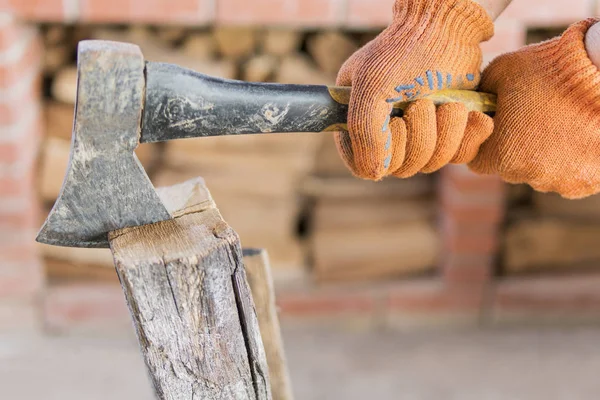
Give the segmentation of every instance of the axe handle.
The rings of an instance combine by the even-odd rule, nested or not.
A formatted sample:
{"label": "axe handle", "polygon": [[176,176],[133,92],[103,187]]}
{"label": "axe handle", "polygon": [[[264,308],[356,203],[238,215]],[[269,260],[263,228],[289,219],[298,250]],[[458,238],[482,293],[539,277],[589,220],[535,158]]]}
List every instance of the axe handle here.
{"label": "axe handle", "polygon": [[[216,78],[195,72],[175,65],[146,62],[146,95],[140,142],[157,142],[185,138],[245,134],[337,131],[345,128],[351,91],[350,87],[335,87],[264,83],[254,83]],[[437,104],[462,101],[470,110],[494,114],[497,96],[473,91],[445,90],[427,96]],[[393,105],[392,117],[400,117],[410,102],[398,102]]]}

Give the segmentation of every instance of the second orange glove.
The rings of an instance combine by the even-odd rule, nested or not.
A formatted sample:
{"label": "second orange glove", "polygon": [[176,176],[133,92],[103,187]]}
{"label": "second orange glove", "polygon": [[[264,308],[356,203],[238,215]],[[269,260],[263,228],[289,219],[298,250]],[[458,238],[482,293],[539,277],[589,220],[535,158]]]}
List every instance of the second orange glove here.
{"label": "second orange glove", "polygon": [[393,23],[376,38],[352,56],[343,66],[338,76],[337,85],[353,87],[349,106],[348,131],[336,133],[336,140],[340,153],[346,164],[356,176],[377,181],[386,176],[408,177],[420,172],[433,172],[448,163],[466,163],[474,158],[481,143],[487,139],[493,128],[492,119],[483,114],[469,111],[461,104],[447,104],[436,109],[432,102],[425,99],[417,100],[407,110],[404,118],[390,120],[391,104],[397,101],[415,100],[429,93],[444,89],[475,89],[479,82],[482,57],[479,44],[493,36],[493,23],[482,7],[470,0],[396,0]]}

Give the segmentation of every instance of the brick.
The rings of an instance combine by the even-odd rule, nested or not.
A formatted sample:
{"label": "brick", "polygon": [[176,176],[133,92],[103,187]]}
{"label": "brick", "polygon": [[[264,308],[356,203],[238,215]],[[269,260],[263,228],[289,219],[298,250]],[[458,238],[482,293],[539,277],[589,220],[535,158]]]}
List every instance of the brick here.
{"label": "brick", "polygon": [[387,26],[392,22],[393,12],[393,6],[396,0],[348,0],[347,5],[347,20],[346,22],[347,26],[365,28],[380,27],[382,28]]}
{"label": "brick", "polygon": [[46,328],[51,331],[68,332],[84,330],[104,331],[120,327],[130,327],[131,322],[125,299],[120,286],[113,284],[81,283],[75,283],[51,286],[47,288],[43,302],[43,318]]}
{"label": "brick", "polygon": [[444,258],[440,265],[442,273],[442,278],[445,284],[449,287],[460,285],[467,285],[469,290],[480,290],[481,285],[490,282],[493,275],[494,267],[493,256],[484,254],[479,255],[475,254],[459,255],[461,254],[447,254]]}
{"label": "brick", "polygon": [[290,27],[290,26],[311,27],[324,26],[329,27],[343,24],[345,0],[257,0],[253,1],[243,0],[218,0],[216,12],[216,23],[221,24],[260,25],[261,24]]}
{"label": "brick", "polygon": [[457,254],[494,254],[497,250],[499,246],[498,236],[494,233],[481,234],[473,233],[462,233],[448,234],[444,232],[442,241],[444,251],[451,252]]}
{"label": "brick", "polygon": [[119,22],[132,23],[175,23],[194,24],[211,22],[213,18],[213,0],[180,0],[176,1],[166,0],[80,0],[80,20],[88,22],[100,22],[104,23]]}
{"label": "brick", "polygon": [[387,308],[396,312],[439,314],[449,312],[479,312],[482,300],[482,294],[479,286],[474,291],[464,290],[447,290],[441,280],[428,280],[422,281],[404,282],[389,290],[387,295],[386,304]]}
{"label": "brick", "polygon": [[551,2],[544,0],[514,0],[507,8],[497,21],[501,22],[515,20],[532,27],[558,27],[565,26],[586,18],[592,16],[594,8],[595,0],[554,0]]}
{"label": "brick", "polygon": [[[16,164],[25,160],[25,156],[31,161],[31,155],[36,153],[39,143],[38,135],[28,134],[24,134],[21,141],[14,141],[0,142],[0,165],[5,165]],[[21,178],[22,174],[16,177]]]}
{"label": "brick", "polygon": [[18,22],[14,16],[14,15],[7,13],[0,13],[0,52],[1,52],[9,48],[16,42],[20,40],[23,36],[28,34],[28,31],[32,29],[32,28]]}
{"label": "brick", "polygon": [[474,206],[470,205],[462,206],[454,204],[446,204],[442,204],[443,209],[442,211],[444,215],[462,224],[482,224],[495,225],[500,223],[504,220],[505,213],[504,209],[494,205],[489,206],[485,205],[481,206]]}
{"label": "brick", "polygon": [[499,235],[500,227],[495,224],[478,224],[462,223],[444,214],[440,219],[440,228],[442,239],[442,246],[445,251],[457,254],[492,254],[496,252],[499,246]]}
{"label": "brick", "polygon": [[28,20],[41,21],[62,21],[65,15],[65,3],[66,3],[72,0],[7,0],[14,13],[21,18]]}
{"label": "brick", "polygon": [[527,33],[525,26],[517,20],[500,18],[500,20],[495,23],[495,33],[492,39],[486,42],[482,43],[481,48],[484,54],[491,54],[504,53],[514,51],[525,45]]}
{"label": "brick", "polygon": [[600,293],[598,289],[600,285],[600,273],[568,276],[561,275],[552,277],[506,278],[497,283],[492,305],[493,309],[493,323],[519,323],[546,322],[555,323],[576,322],[600,322]]}
{"label": "brick", "polygon": [[0,88],[5,89],[14,86],[20,82],[24,77],[31,76],[32,71],[40,68],[41,64],[42,45],[39,37],[35,35],[29,35],[22,38],[22,40],[15,42],[13,46],[0,53]]}
{"label": "brick", "polygon": [[463,165],[459,166],[451,165],[442,169],[440,183],[442,185],[451,184],[451,186],[457,188],[462,193],[488,193],[500,198],[505,194],[506,188],[506,184],[498,177],[494,175],[479,175],[472,172]]}

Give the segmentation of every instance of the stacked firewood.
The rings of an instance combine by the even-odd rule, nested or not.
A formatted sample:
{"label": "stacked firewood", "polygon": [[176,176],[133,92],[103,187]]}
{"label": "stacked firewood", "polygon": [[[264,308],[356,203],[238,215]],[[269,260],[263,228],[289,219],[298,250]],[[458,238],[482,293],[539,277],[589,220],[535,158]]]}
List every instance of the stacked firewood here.
{"label": "stacked firewood", "polygon": [[556,194],[537,193],[524,186],[516,186],[511,189],[513,202],[505,235],[503,258],[504,272],[508,274],[523,273],[535,273],[547,271],[566,272],[600,268],[600,247],[598,243],[600,236],[600,196],[594,196],[579,200],[567,200]]}
{"label": "stacked firewood", "polygon": [[[434,210],[431,179],[422,177],[410,180],[369,184],[351,177],[346,171],[332,145],[331,134],[294,134],[256,135],[179,140],[166,143],[142,145],[135,151],[156,187],[171,185],[196,176],[204,177],[225,219],[239,233],[244,246],[267,248],[277,280],[304,278],[311,269],[307,261],[313,260],[316,276],[329,281],[381,277],[424,271],[434,266],[437,246],[436,236],[431,219]],[[213,76],[250,81],[334,85],[336,74],[343,62],[374,35],[365,33],[307,32],[280,29],[226,28],[199,29],[175,27],[163,28],[140,26],[121,27],[63,26],[45,27],[46,135],[40,158],[39,188],[41,196],[49,208],[58,196],[68,161],[76,90],[76,47],[79,40],[96,39],[129,42],[139,45],[147,60],[173,63]],[[43,247],[53,277],[89,276],[96,269],[75,266],[112,266],[109,252]],[[302,230],[308,212],[313,230]],[[307,241],[300,238],[303,231],[312,235]]]}
{"label": "stacked firewood", "polygon": [[310,255],[316,278],[323,282],[380,280],[426,273],[435,267],[438,250],[438,235],[434,220],[436,211],[433,176],[421,175],[406,180],[390,179],[375,183],[354,178],[347,170],[337,153],[333,140],[330,136],[322,142],[317,158],[315,172],[305,185],[305,193],[312,199],[313,207],[310,224]]}

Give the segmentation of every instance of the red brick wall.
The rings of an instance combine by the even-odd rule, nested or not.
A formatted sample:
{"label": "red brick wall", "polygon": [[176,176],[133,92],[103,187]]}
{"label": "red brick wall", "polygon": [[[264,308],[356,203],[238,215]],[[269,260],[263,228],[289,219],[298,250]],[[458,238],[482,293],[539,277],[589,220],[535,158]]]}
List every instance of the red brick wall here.
{"label": "red brick wall", "polygon": [[34,190],[34,167],[42,125],[40,119],[40,84],[39,79],[40,59],[42,52],[36,29],[22,25],[9,14],[0,13],[0,256],[0,330],[28,328],[35,327],[37,319],[36,312],[36,305],[42,285],[42,270],[33,240],[37,228],[39,215],[36,194]]}
{"label": "red brick wall", "polygon": [[[360,29],[371,28],[382,29],[390,20],[393,0],[79,0],[0,0],[0,41],[0,326],[34,326],[36,309],[34,305],[42,283],[40,268],[32,239],[38,227],[33,179],[33,167],[37,141],[40,136],[38,66],[40,52],[35,30],[17,21],[53,21],[103,23],[119,22],[203,25],[213,24],[263,25]],[[442,280],[410,288],[402,287],[375,294],[374,308],[384,312],[387,306],[390,316],[426,312],[477,316],[489,291],[498,242],[498,230],[503,218],[503,186],[496,178],[475,176],[463,167],[451,167],[444,170],[440,180],[440,231],[443,235],[443,262],[440,269]],[[501,53],[514,50],[524,44],[527,27],[560,27],[587,17],[600,14],[600,0],[515,0],[497,22],[495,37],[483,46],[486,62]],[[67,300],[77,295],[69,292],[69,296],[50,295],[46,310],[57,310],[57,318],[48,320],[49,324],[60,325],[72,318],[79,319],[79,308],[73,313]],[[326,293],[328,308],[349,310],[356,306],[364,312],[361,298],[355,301],[345,293],[339,298]],[[302,301],[315,297],[302,295],[282,300],[282,307],[293,313],[303,313],[312,306]],[[511,308],[521,298],[500,293],[498,299],[511,298]],[[104,316],[104,308],[95,306],[100,315]],[[321,309],[323,303],[314,302],[313,307]],[[61,312],[69,317],[60,319]]]}

